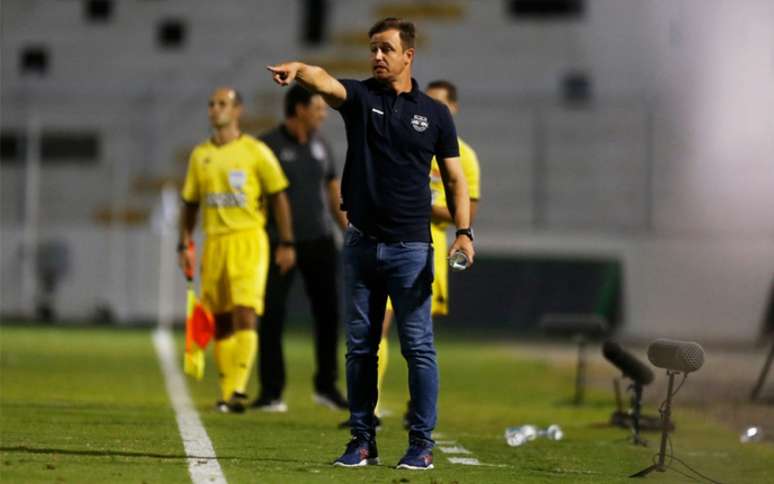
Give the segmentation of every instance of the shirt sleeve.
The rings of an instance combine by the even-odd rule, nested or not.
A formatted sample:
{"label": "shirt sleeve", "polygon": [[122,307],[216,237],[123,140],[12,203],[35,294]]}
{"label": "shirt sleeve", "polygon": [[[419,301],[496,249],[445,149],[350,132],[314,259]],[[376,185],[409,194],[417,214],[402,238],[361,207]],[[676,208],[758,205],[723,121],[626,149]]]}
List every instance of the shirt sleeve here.
{"label": "shirt sleeve", "polygon": [[480,200],[480,167],[477,155],[471,147],[460,141],[460,158],[462,167],[468,186],[468,193],[471,200]]}
{"label": "shirt sleeve", "polygon": [[460,153],[458,143],[455,125],[450,112],[446,106],[438,104],[439,117],[439,133],[435,148],[435,154],[439,162],[445,158],[449,158],[458,157]]}
{"label": "shirt sleeve", "polygon": [[200,191],[197,166],[197,151],[195,150],[190,154],[187,171],[181,192],[181,196],[184,202],[192,204],[200,203]]}
{"label": "shirt sleeve", "polygon": [[359,111],[359,107],[362,103],[363,96],[362,95],[362,91],[364,87],[361,81],[350,79],[339,79],[339,82],[344,86],[347,95],[346,99],[342,105],[335,109],[339,110],[344,116]]}
{"label": "shirt sleeve", "polygon": [[264,142],[258,142],[257,147],[258,153],[257,176],[265,193],[270,194],[274,194],[285,190],[289,184],[277,158],[269,147]]}

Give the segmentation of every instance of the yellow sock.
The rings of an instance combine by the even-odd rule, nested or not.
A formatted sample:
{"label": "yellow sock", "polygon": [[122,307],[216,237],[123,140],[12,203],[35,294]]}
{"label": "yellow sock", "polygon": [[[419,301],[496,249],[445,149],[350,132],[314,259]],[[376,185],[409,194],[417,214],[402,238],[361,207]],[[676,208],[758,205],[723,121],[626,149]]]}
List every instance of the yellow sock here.
{"label": "yellow sock", "polygon": [[384,376],[386,372],[388,364],[389,349],[388,338],[382,337],[377,355],[378,359],[377,373],[377,377],[378,399],[376,409],[375,411],[378,416],[381,412],[382,390]]}
{"label": "yellow sock", "polygon": [[236,338],[232,335],[224,339],[216,340],[214,350],[214,356],[219,375],[219,384],[221,391],[221,400],[228,401],[234,391],[234,353],[236,345]]}
{"label": "yellow sock", "polygon": [[249,378],[255,359],[257,349],[258,339],[257,333],[255,329],[248,329],[246,330],[240,330],[235,333],[236,346],[233,354],[234,358],[234,391],[241,393],[245,393]]}

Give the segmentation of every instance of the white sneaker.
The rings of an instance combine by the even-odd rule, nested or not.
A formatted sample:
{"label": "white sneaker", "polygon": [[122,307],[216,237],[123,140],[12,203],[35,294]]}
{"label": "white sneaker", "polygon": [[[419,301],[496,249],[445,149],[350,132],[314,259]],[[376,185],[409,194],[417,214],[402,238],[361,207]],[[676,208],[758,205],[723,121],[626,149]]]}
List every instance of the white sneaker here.
{"label": "white sneaker", "polygon": [[284,413],[288,411],[288,406],[283,400],[279,399],[274,399],[274,400],[259,398],[254,401],[251,405],[250,408],[266,412],[280,413]]}

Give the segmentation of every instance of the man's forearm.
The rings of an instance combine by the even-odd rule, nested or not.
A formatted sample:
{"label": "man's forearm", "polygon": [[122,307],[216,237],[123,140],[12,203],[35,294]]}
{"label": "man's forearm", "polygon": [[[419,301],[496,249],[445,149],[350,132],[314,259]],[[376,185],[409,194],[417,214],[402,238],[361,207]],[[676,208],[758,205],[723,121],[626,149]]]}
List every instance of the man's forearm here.
{"label": "man's forearm", "polygon": [[458,157],[440,159],[439,166],[446,196],[447,206],[450,214],[455,224],[459,228],[470,228],[470,201],[467,189],[467,185]]}
{"label": "man's forearm", "polygon": [[289,201],[285,192],[283,191],[270,196],[270,200],[275,221],[277,225],[278,233],[281,241],[294,241],[292,226],[292,220]]}
{"label": "man's forearm", "polygon": [[198,210],[198,206],[194,204],[183,202],[180,215],[179,234],[178,243],[186,247],[192,239],[193,231],[195,227]]}
{"label": "man's forearm", "polygon": [[453,196],[455,209],[453,214],[454,222],[457,228],[470,228],[470,200],[468,196],[466,184],[455,180],[450,186]]}
{"label": "man's forearm", "polygon": [[[433,221],[450,223],[454,222],[454,219],[449,211],[448,207],[439,205],[432,205],[432,216]],[[477,210],[478,201],[471,199],[470,202],[470,213],[469,218],[471,225],[474,223],[475,217]]]}
{"label": "man's forearm", "polygon": [[296,77],[296,81],[308,90],[321,95],[327,104],[335,108],[342,104],[346,96],[346,92],[340,82],[320,67],[305,64],[298,62],[298,69]]}

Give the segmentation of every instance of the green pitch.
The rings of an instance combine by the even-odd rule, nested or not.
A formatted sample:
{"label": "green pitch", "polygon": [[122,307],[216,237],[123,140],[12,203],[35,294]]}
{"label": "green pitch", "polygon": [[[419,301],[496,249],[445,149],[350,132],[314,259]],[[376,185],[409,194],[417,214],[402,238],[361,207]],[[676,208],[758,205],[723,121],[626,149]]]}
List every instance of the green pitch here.
{"label": "green pitch", "polygon": [[[626,432],[603,426],[613,408],[608,390],[590,391],[587,405],[577,409],[565,403],[571,393],[572,370],[523,356],[512,344],[472,342],[454,338],[438,338],[441,378],[438,431],[472,453],[459,456],[478,459],[484,466],[452,465],[447,460],[448,454],[435,450],[436,469],[423,474],[391,469],[406,447],[406,435],[399,425],[406,398],[406,371],[396,340],[391,347],[391,366],[386,380],[385,407],[394,412],[377,437],[383,466],[355,469],[337,469],[328,464],[342,452],[349,435],[335,426],[347,416],[315,405],[311,400],[312,346],[308,336],[294,333],[286,340],[289,386],[285,397],[291,411],[285,414],[220,415],[211,410],[216,394],[214,367],[210,359],[204,382],[188,384],[228,482],[345,482],[430,483],[565,482],[569,483],[630,482],[625,476],[648,465],[655,450],[657,435],[647,434],[653,445],[647,449],[625,443]],[[187,463],[148,330],[27,328],[5,325],[0,330],[0,482],[114,482],[151,483],[189,482]],[[678,396],[675,417],[680,429],[673,439],[677,455],[706,474],[724,482],[774,482],[774,447],[769,444],[739,445],[736,434],[695,410],[681,408]],[[562,425],[566,438],[558,442],[538,440],[519,448],[508,448],[502,436],[505,427],[525,423]],[[669,473],[653,475],[649,480],[660,482],[689,482],[683,475]]]}

